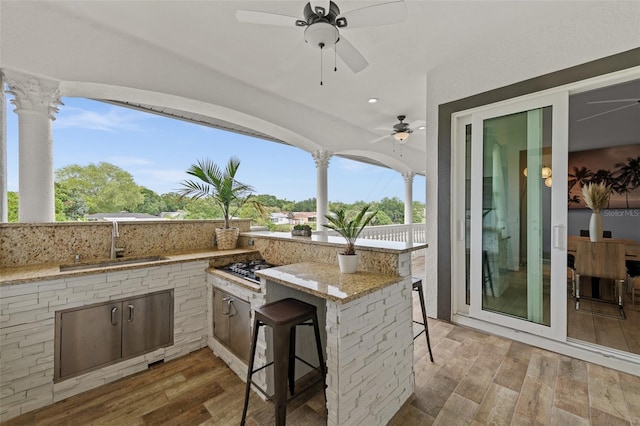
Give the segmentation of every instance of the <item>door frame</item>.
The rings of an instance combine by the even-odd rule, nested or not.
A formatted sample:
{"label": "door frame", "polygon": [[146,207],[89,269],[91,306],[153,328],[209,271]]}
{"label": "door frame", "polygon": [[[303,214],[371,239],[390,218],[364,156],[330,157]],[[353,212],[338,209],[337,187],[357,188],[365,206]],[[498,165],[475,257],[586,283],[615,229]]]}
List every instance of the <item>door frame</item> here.
{"label": "door frame", "polygon": [[[460,220],[460,210],[464,216],[464,189],[462,193],[462,205],[459,201],[461,197],[458,189],[460,184],[459,170],[464,170],[464,161],[461,165],[455,150],[456,142],[464,130],[464,118],[470,121],[471,114],[491,106],[506,105],[519,102],[527,99],[566,91],[570,95],[640,78],[640,66],[633,66],[620,70],[612,68],[611,72],[578,81],[574,81],[544,90],[465,109],[457,109],[454,105],[478,105],[475,97],[440,106],[440,113],[451,111],[447,118],[441,116],[440,123],[446,123],[448,128],[442,131],[439,140],[440,146],[445,140],[441,136],[446,135],[446,142],[450,151],[446,156],[451,156],[449,181],[445,185],[449,194],[447,210],[451,209],[448,226],[450,234],[445,245],[439,243],[439,247],[449,249],[450,257],[446,261],[450,277],[449,284],[446,288],[449,295],[439,299],[438,317],[442,318],[440,306],[441,302],[448,299],[449,318],[454,323],[467,326],[570,356],[637,375],[637,370],[640,365],[640,356],[634,354],[570,339],[557,339],[503,326],[480,319],[472,318],[463,306],[458,306],[457,302],[460,297],[459,283],[464,281],[465,271],[456,268],[455,258],[459,255],[460,246],[457,226]],[[558,245],[566,247],[566,229],[553,230]],[[566,336],[566,307],[564,320]],[[442,285],[438,285],[440,291],[445,289]],[[505,89],[506,94],[514,91]],[[640,51],[636,49],[627,53]]]}

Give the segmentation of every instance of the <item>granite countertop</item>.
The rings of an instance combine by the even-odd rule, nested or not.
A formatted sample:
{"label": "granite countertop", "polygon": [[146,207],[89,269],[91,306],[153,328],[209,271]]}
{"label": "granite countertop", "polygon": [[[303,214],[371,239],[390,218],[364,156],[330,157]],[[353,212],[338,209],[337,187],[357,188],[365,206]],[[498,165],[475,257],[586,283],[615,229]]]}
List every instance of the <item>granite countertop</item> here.
{"label": "granite countertop", "polygon": [[404,278],[400,276],[358,271],[354,274],[341,274],[337,264],[332,264],[312,262],[304,262],[255,271],[256,276],[326,299],[342,303],[346,303],[391,285],[401,282]]}
{"label": "granite countertop", "polygon": [[[335,236],[328,236],[320,232],[314,233],[310,237],[292,236],[290,232],[252,231],[254,232],[242,232],[240,236],[249,238],[253,237],[295,242],[299,243],[340,247],[344,247],[345,241],[343,237]],[[410,252],[428,247],[428,243],[413,243],[372,239],[359,238],[356,242],[356,246],[357,250],[383,252],[396,254]]]}
{"label": "granite countertop", "polygon": [[[108,259],[87,263],[69,264],[71,268],[79,266],[83,269],[61,271],[60,264],[42,264],[0,269],[0,286],[11,285],[39,281],[109,272],[179,263],[200,260],[212,260],[219,258],[260,253],[253,249],[234,249],[232,250],[208,250],[157,256],[158,260],[143,261],[155,256],[125,257],[113,260]],[[126,263],[131,261],[135,263]]]}
{"label": "granite countertop", "polygon": [[223,278],[228,281],[230,281],[236,285],[240,286],[252,291],[257,292],[261,292],[261,287],[259,283],[255,283],[246,279],[237,276],[227,272],[224,270],[216,268],[207,268],[207,273]]}

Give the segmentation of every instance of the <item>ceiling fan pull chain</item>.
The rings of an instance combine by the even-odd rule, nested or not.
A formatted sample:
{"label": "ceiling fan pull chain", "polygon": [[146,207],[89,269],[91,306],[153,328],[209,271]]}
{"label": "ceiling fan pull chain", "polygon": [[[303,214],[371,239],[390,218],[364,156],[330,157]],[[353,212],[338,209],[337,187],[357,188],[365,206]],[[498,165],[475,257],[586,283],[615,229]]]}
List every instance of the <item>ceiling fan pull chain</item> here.
{"label": "ceiling fan pull chain", "polygon": [[323,83],[323,69],[322,71],[323,65],[323,51],[324,43],[320,43],[319,45],[320,49],[320,84],[322,87]]}
{"label": "ceiling fan pull chain", "polygon": [[337,54],[337,50],[334,46],[334,72],[337,72],[337,57],[336,59]]}

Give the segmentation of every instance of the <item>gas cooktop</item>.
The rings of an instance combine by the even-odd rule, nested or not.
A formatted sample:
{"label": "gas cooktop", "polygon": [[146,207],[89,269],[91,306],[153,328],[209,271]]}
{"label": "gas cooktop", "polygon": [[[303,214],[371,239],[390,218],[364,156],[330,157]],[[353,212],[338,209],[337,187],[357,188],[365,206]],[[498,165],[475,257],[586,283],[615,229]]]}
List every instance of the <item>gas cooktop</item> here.
{"label": "gas cooktop", "polygon": [[221,269],[228,273],[247,280],[251,281],[255,283],[259,283],[261,281],[255,276],[254,272],[262,269],[266,269],[275,266],[275,265],[270,264],[263,260],[250,260],[252,261],[234,263],[222,268]]}

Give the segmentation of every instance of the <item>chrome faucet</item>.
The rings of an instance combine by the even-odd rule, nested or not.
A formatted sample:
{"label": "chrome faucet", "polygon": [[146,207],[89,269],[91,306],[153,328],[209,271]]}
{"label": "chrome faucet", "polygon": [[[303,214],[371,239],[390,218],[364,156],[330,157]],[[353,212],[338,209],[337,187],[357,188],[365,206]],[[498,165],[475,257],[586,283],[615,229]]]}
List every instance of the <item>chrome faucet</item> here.
{"label": "chrome faucet", "polygon": [[112,259],[116,259],[116,248],[115,244],[116,240],[119,236],[118,224],[116,220],[112,221],[112,226],[111,245],[110,258]]}

